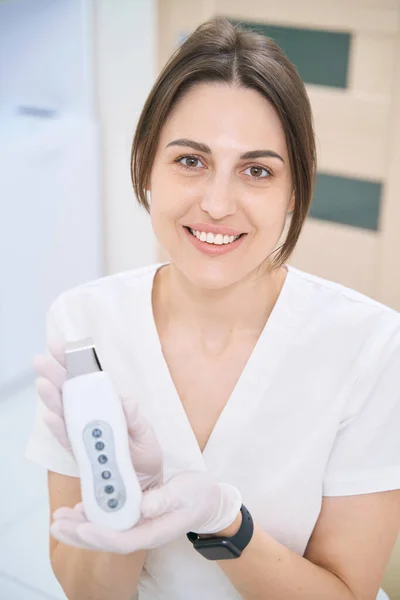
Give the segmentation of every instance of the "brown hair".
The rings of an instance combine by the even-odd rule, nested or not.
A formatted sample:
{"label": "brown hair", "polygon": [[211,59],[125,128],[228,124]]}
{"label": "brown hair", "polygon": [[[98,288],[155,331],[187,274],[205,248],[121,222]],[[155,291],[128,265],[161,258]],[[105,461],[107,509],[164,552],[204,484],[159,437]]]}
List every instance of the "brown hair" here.
{"label": "brown hair", "polygon": [[275,250],[278,254],[272,262],[273,267],[280,267],[293,252],[309,210],[312,199],[316,168],[316,154],[311,107],[304,84],[293,65],[275,42],[269,38],[247,30],[239,25],[233,25],[225,18],[218,17],[200,25],[175,52],[164,67],[147,98],[136,129],[131,152],[131,173],[134,190],[140,204],[149,212],[149,206],[146,196],[146,188],[148,184],[161,130],[167,118],[178,101],[191,86],[203,82],[222,82],[256,90],[274,106],[284,129],[295,196],[295,204],[287,236],[283,245]]}

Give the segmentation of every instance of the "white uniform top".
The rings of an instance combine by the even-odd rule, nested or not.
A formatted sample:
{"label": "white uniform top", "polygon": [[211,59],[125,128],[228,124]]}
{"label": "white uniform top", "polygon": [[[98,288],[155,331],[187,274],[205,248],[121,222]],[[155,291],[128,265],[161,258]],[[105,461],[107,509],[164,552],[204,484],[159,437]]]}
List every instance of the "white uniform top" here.
{"label": "white uniform top", "polygon": [[[303,555],[319,514],[323,496],[341,496],[369,493],[400,488],[400,313],[347,288],[290,267],[282,290],[270,317],[202,453],[199,448],[164,359],[153,317],[151,298],[153,280],[159,264],[148,267],[108,276],[64,292],[53,302],[48,319],[48,339],[76,340],[92,336],[103,368],[109,372],[120,395],[138,398],[143,413],[153,425],[164,452],[166,478],[186,469],[208,470],[223,481],[237,486],[256,523],[282,544]],[[176,541],[148,552],[139,587],[139,600],[232,600],[241,598],[217,564],[200,557],[185,536]],[[51,435],[42,421],[43,409],[40,401],[26,456],[50,470],[72,476],[79,476],[75,462]]]}

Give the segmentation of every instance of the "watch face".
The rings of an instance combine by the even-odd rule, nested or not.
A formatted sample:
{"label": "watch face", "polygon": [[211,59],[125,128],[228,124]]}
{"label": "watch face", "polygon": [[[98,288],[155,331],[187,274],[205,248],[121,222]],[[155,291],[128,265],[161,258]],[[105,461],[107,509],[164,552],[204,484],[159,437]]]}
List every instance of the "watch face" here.
{"label": "watch face", "polygon": [[195,549],[204,556],[207,560],[224,560],[237,558],[241,556],[241,551],[233,544],[228,540],[215,538],[209,539],[203,539],[196,540],[194,544]]}

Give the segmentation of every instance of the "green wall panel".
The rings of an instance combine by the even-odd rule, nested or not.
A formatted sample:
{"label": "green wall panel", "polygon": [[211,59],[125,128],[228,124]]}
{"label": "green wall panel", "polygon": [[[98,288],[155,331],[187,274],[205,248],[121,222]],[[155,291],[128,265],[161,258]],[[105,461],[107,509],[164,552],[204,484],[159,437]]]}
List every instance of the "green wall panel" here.
{"label": "green wall panel", "polygon": [[[272,38],[284,51],[296,67],[301,77],[305,83],[341,88],[347,88],[348,71],[351,37],[350,33],[274,26],[266,24],[239,21],[245,27]],[[230,20],[234,23],[238,23],[238,21]]]}
{"label": "green wall panel", "polygon": [[370,230],[378,231],[380,202],[382,187],[381,183],[355,179],[318,173],[313,201],[308,215],[313,218]]}

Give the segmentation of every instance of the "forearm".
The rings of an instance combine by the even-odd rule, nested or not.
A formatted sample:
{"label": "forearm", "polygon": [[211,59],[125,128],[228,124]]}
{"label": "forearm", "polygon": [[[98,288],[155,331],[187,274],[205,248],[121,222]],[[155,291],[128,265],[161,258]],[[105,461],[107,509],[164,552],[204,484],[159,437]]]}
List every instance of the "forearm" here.
{"label": "forearm", "polygon": [[69,600],[130,600],[136,591],[146,555],[145,550],[126,555],[78,549],[59,542],[51,555],[51,562],[53,571],[63,590]]}
{"label": "forearm", "polygon": [[230,580],[244,600],[318,600],[355,600],[354,595],[344,582],[331,572],[309,561],[275,540],[259,527],[255,526],[253,537],[240,558],[231,560],[218,561],[219,566]]}

